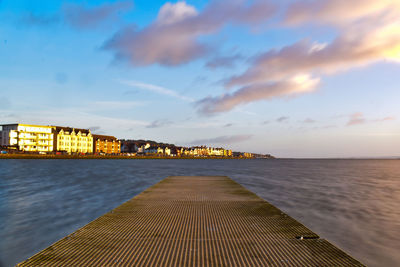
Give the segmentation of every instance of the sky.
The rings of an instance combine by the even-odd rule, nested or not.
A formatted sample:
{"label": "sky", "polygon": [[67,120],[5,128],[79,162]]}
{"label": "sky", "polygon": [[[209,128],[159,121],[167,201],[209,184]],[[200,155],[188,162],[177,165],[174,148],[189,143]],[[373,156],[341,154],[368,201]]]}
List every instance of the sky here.
{"label": "sky", "polygon": [[204,145],[291,158],[370,157],[400,156],[400,0],[229,0],[157,1],[137,0],[108,1],[0,0],[0,124],[21,123],[89,128],[95,133],[113,135],[121,139],[147,139],[187,146]]}

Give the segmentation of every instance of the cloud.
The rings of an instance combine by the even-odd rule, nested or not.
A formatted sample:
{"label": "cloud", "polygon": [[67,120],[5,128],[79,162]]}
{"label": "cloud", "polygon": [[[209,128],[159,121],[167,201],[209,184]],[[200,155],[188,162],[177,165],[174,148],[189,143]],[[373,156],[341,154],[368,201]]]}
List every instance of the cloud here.
{"label": "cloud", "polygon": [[172,124],[172,122],[168,120],[156,120],[154,121],[145,127],[148,128],[157,128],[164,127],[164,126]]}
{"label": "cloud", "polygon": [[168,2],[161,7],[157,18],[157,22],[160,24],[168,25],[173,24],[191,17],[197,16],[199,14],[198,13],[195,7],[190,5],[187,5],[186,2],[182,1],[183,2],[178,2],[174,4]]}
{"label": "cloud", "polygon": [[228,123],[223,126],[225,128],[233,126],[233,124],[232,123]]}
{"label": "cloud", "polygon": [[336,38],[332,43],[324,45],[314,43],[304,40],[283,48],[279,51],[271,50],[255,58],[253,65],[243,74],[230,78],[225,85],[229,87],[251,83],[267,82],[273,80],[280,80],[301,73],[330,74],[356,67],[363,66],[384,60],[400,60],[400,21],[396,23],[391,23],[382,27],[375,28],[365,27],[354,27],[350,28],[344,33]]}
{"label": "cloud", "polygon": [[381,122],[392,121],[396,119],[395,117],[387,117],[375,119],[366,119],[363,114],[364,113],[358,112],[356,113],[354,113],[349,116],[349,119],[346,125],[347,126],[351,126],[363,124],[373,122]]}
{"label": "cloud", "polygon": [[0,112],[0,117],[3,118],[18,118],[18,115],[17,115],[13,113],[4,113]]}
{"label": "cloud", "polygon": [[273,14],[273,8],[271,4],[266,1],[260,0],[253,1],[249,4],[244,0],[230,0],[228,5],[223,1],[213,1],[201,12],[197,11],[194,6],[188,5],[185,1],[181,1],[174,4],[168,3],[164,4],[160,9],[157,19],[145,28],[138,30],[132,27],[124,28],[117,32],[114,36],[104,43],[103,48],[114,52],[114,56],[115,60],[124,60],[136,66],[156,64],[168,66],[173,66],[183,64],[199,58],[209,53],[213,49],[199,40],[203,36],[215,33],[228,23],[252,24],[267,21]]}
{"label": "cloud", "polygon": [[147,83],[145,83],[137,81],[127,81],[121,80],[120,83],[128,86],[145,90],[149,91],[163,95],[165,95],[176,98],[186,101],[190,102],[194,101],[192,98],[181,95],[174,91],[160,86]]}
{"label": "cloud", "polygon": [[118,13],[129,10],[133,7],[133,1],[120,1],[118,2],[110,3],[102,4],[104,5],[89,8],[84,6],[80,4],[68,4],[64,6],[63,11],[64,19],[72,26],[79,29],[86,29],[95,28],[102,24],[105,21],[114,20],[118,17]]}
{"label": "cloud", "polygon": [[286,81],[282,81],[260,84],[249,85],[239,89],[233,93],[215,97],[207,97],[195,103],[197,104],[198,110],[201,114],[209,115],[222,112],[230,111],[237,106],[252,102],[280,97],[284,97],[288,95],[294,95],[309,92],[315,90],[319,83],[319,79],[312,78],[308,76],[298,76]]}
{"label": "cloud", "polygon": [[213,138],[207,139],[200,139],[192,141],[190,144],[195,145],[200,145],[219,144],[231,144],[236,143],[243,142],[252,138],[252,135],[233,135],[231,136],[221,136]]}
{"label": "cloud", "polygon": [[314,91],[317,87],[322,76],[329,75],[355,68],[364,66],[383,61],[400,61],[400,14],[394,17],[392,13],[375,18],[359,21],[341,30],[339,35],[330,43],[322,43],[314,42],[305,39],[277,50],[273,49],[258,55],[253,58],[249,67],[244,73],[233,76],[224,81],[225,88],[232,90],[238,87],[233,93],[204,98],[198,102],[199,111],[204,114],[209,114],[228,111],[239,105],[256,101],[301,94]]}
{"label": "cloud", "polygon": [[102,128],[99,126],[92,126],[88,128],[91,132],[96,132],[100,129]]}
{"label": "cloud", "polygon": [[207,77],[206,76],[202,76],[201,75],[197,76],[193,81],[192,84],[196,85],[197,84],[201,84],[207,81]]}
{"label": "cloud", "polygon": [[47,26],[51,25],[56,24],[60,21],[60,19],[58,15],[38,15],[31,12],[30,12],[26,14],[21,18],[20,22],[27,25],[38,26]]}
{"label": "cloud", "polygon": [[333,24],[346,24],[367,16],[375,16],[395,10],[400,10],[400,2],[391,0],[351,0],[351,6],[357,8],[350,8],[348,0],[326,0],[322,1],[318,0],[304,0],[302,1],[297,1],[288,7],[285,17],[285,22],[290,25],[296,25],[311,22],[323,22]]}
{"label": "cloud", "polygon": [[88,106],[92,111],[93,109],[98,110],[106,110],[111,109],[115,110],[120,109],[131,109],[135,107],[142,106],[146,103],[143,102],[133,101],[95,101],[91,103]]}
{"label": "cloud", "polygon": [[282,123],[283,122],[285,122],[289,120],[289,117],[283,116],[278,118],[277,117],[276,122]]}
{"label": "cloud", "polygon": [[223,57],[216,57],[209,61],[205,64],[205,67],[212,69],[221,68],[231,68],[235,66],[235,62],[243,58],[241,55],[237,54],[236,55]]}
{"label": "cloud", "polygon": [[355,125],[362,124],[366,123],[366,119],[364,117],[362,113],[358,112],[359,113],[355,113],[351,115],[350,116],[349,120],[346,125],[347,126],[351,126]]}
{"label": "cloud", "polygon": [[332,124],[331,125],[319,126],[313,127],[314,130],[323,129],[329,129],[336,128],[337,126]]}
{"label": "cloud", "polygon": [[383,122],[396,120],[396,118],[394,117],[385,117],[383,118],[374,120],[377,122]]}
{"label": "cloud", "polygon": [[112,117],[99,115],[99,113],[87,113],[85,109],[82,110],[80,107],[72,107],[64,108],[60,106],[54,107],[49,106],[44,109],[35,109],[27,111],[15,111],[16,116],[18,116],[18,121],[21,123],[26,123],[44,125],[67,125],[79,128],[86,128],[90,125],[100,125],[105,133],[113,135],[122,129],[131,127],[137,129],[138,127],[142,127],[148,125],[148,122],[139,120],[129,119],[125,119],[120,117]]}
{"label": "cloud", "polygon": [[309,124],[313,123],[317,122],[316,121],[310,118],[308,118],[304,120],[301,122]]}

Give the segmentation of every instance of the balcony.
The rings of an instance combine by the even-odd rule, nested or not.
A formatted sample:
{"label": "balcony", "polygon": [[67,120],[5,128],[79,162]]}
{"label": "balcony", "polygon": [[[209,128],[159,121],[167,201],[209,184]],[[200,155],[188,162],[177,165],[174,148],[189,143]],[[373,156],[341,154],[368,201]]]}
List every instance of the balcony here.
{"label": "balcony", "polygon": [[22,141],[21,142],[20,140],[19,145],[29,145],[30,146],[38,144],[37,143],[37,142],[26,140]]}
{"label": "balcony", "polygon": [[38,136],[37,138],[41,140],[51,140],[54,138],[51,136]]}
{"label": "balcony", "polygon": [[24,134],[19,134],[18,138],[19,137],[21,139],[36,139],[37,137],[36,135]]}

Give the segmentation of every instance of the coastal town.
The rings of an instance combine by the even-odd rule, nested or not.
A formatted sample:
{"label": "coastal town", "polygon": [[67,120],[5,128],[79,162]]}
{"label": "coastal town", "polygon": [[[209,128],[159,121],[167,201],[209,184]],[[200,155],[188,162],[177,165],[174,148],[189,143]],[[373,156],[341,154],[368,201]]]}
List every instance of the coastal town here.
{"label": "coastal town", "polygon": [[217,158],[273,158],[270,154],[258,154],[246,152],[234,152],[231,150],[220,147],[196,146],[189,147],[179,146],[172,144],[160,143],[149,140],[141,140],[117,139],[115,136],[94,134],[90,129],[72,128],[74,127],[35,125],[15,123],[16,124],[1,124],[0,139],[1,154],[27,154],[52,155],[56,156],[61,155],[87,155],[110,156],[143,157],[163,157],[172,158],[176,157],[189,158],[206,158],[210,157]]}

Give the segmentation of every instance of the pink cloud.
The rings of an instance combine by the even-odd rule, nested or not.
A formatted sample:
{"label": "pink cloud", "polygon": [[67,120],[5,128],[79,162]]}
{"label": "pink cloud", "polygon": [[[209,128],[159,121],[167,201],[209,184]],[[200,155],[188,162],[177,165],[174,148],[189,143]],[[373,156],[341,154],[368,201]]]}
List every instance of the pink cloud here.
{"label": "pink cloud", "polygon": [[[385,60],[400,61],[400,19],[390,16],[351,25],[341,32],[338,37],[330,43],[313,43],[307,40],[300,41],[292,45],[287,46],[279,50],[271,50],[254,57],[253,61],[247,70],[242,74],[233,76],[225,81],[225,88],[230,89],[240,87],[234,93],[213,97],[208,97],[198,102],[200,106],[199,112],[208,114],[228,111],[239,105],[256,101],[305,93],[314,91],[319,82],[314,82],[310,85],[306,86],[307,90],[302,90],[300,84],[307,84],[310,80],[318,81],[322,75],[331,75],[338,72],[364,66]],[[297,77],[308,77],[305,80],[294,84],[289,82]]]}
{"label": "pink cloud", "polygon": [[292,79],[282,81],[260,84],[254,84],[243,87],[234,92],[235,93],[221,95],[216,97],[207,97],[197,102],[200,113],[208,115],[215,113],[219,113],[229,111],[237,106],[252,102],[291,95],[301,94],[315,90],[319,83],[319,79],[315,79],[307,76],[303,77],[296,77]]}
{"label": "pink cloud", "polygon": [[105,43],[103,47],[114,52],[115,59],[120,60],[125,60],[134,65],[145,65],[158,64],[170,66],[178,65],[192,61],[205,55],[211,51],[211,47],[199,41],[200,36],[212,34],[216,32],[228,23],[232,23],[249,24],[263,22],[269,19],[273,13],[273,7],[266,1],[258,0],[254,1],[250,4],[243,0],[232,0],[228,2],[222,1],[212,1],[202,12],[198,12],[193,6],[187,4],[183,1],[174,4],[168,3],[161,7],[157,20],[148,26],[140,30],[130,28],[121,30]]}
{"label": "pink cloud", "polygon": [[374,120],[377,122],[380,122],[393,121],[397,119],[394,117],[385,117],[383,118]]}
{"label": "pink cloud", "polygon": [[387,117],[375,119],[366,119],[363,114],[364,113],[358,112],[356,113],[354,113],[349,116],[349,120],[346,125],[347,126],[351,126],[368,123],[377,122],[384,122],[391,121],[395,120],[395,117]]}
{"label": "pink cloud", "polygon": [[285,20],[287,24],[293,25],[311,22],[315,22],[319,23],[324,22],[332,24],[346,24],[368,16],[375,16],[395,10],[399,11],[400,7],[400,2],[391,0],[333,0],[300,0],[302,1],[297,1],[288,7]]}
{"label": "pink cloud", "polygon": [[358,112],[350,115],[349,121],[347,122],[346,126],[351,126],[361,124],[363,124],[367,122],[365,118],[364,117],[363,113]]}
{"label": "pink cloud", "polygon": [[387,59],[399,60],[400,56],[394,52],[400,49],[400,22],[398,23],[385,25],[381,27],[373,28],[366,27],[362,28],[358,27],[350,28],[339,36],[331,44],[317,44],[304,40],[276,51],[272,50],[258,56],[248,70],[242,74],[231,78],[226,82],[226,86],[229,87],[251,83],[283,79],[297,73],[306,73],[329,74],[350,69],[356,67],[363,66]]}

